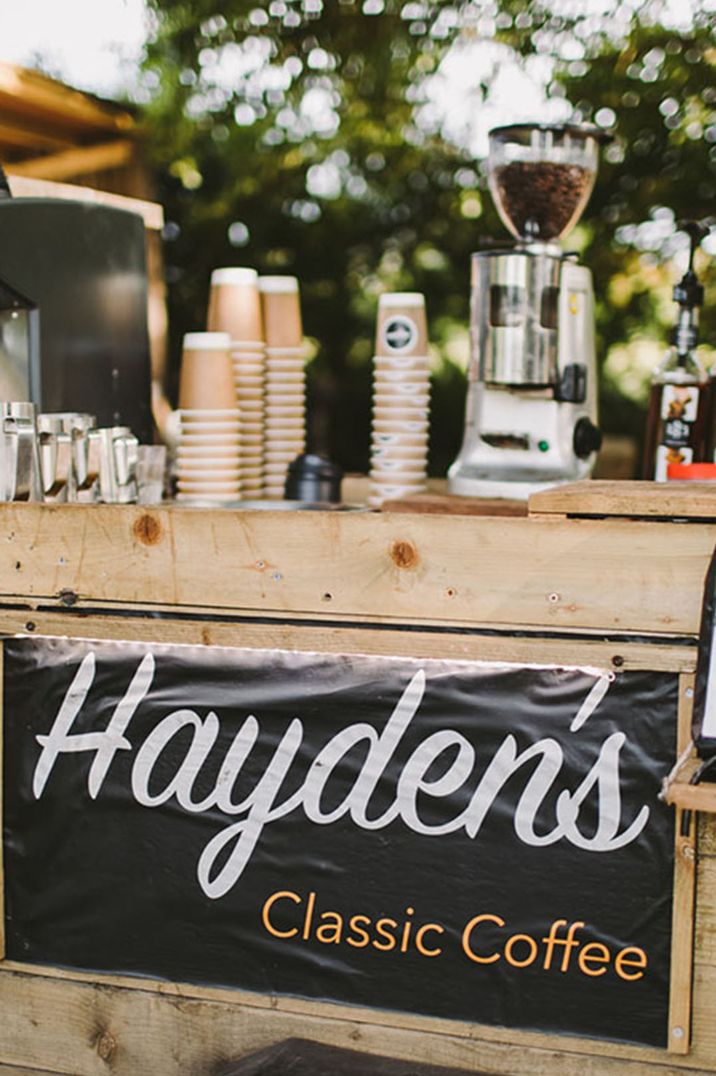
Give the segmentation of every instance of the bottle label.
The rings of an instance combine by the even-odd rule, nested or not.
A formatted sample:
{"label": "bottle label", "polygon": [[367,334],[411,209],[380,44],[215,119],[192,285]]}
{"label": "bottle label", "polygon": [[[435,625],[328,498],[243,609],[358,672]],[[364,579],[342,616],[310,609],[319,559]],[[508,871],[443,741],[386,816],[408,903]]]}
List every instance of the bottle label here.
{"label": "bottle label", "polygon": [[664,420],[667,428],[671,424],[691,424],[696,421],[700,388],[695,385],[681,385],[667,384],[663,386],[661,416]]}
{"label": "bottle label", "polygon": [[686,464],[693,462],[693,426],[697,419],[700,391],[699,386],[667,384],[663,386],[660,416],[662,420],[662,432],[656,455],[654,479],[664,482],[667,478],[667,468],[671,463]]}
{"label": "bottle label", "polygon": [[668,476],[668,466],[671,464],[689,464],[693,462],[693,449],[686,447],[671,447],[663,444],[657,447],[654,478],[655,481],[666,481]]}

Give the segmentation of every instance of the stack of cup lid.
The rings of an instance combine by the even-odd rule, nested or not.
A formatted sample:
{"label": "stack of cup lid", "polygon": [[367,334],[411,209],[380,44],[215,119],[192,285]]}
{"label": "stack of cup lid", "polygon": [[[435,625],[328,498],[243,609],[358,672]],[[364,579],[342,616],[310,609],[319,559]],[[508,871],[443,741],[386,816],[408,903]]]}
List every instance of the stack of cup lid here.
{"label": "stack of cup lid", "polygon": [[179,402],[180,427],[175,467],[177,486],[176,500],[221,502],[239,500],[241,489],[239,450],[240,436],[240,418],[235,399],[229,334],[220,332],[193,332],[185,335],[180,375]]}
{"label": "stack of cup lid", "polygon": [[381,296],[379,302],[374,366],[373,407],[369,505],[377,508],[386,500],[398,498],[425,490],[427,471],[429,396],[429,358],[427,352],[427,332],[424,296],[418,293],[389,293]]}
{"label": "stack of cup lid", "polygon": [[288,465],[305,450],[305,373],[302,326],[298,280],[292,276],[263,276],[259,280],[266,344],[264,467],[264,495],[271,499],[283,499]]}
{"label": "stack of cup lid", "polygon": [[208,315],[208,328],[229,334],[236,403],[241,419],[241,443],[240,452],[242,491],[247,498],[255,499],[261,496],[263,481],[265,347],[257,272],[253,268],[218,268],[212,273]]}

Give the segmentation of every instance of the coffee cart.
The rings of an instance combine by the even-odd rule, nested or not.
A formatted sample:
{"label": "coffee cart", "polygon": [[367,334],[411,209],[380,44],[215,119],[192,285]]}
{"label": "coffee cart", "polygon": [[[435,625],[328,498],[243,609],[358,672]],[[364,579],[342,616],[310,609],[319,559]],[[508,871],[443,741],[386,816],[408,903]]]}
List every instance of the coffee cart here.
{"label": "coffee cart", "polygon": [[[319,511],[287,513],[140,506],[5,504],[0,509],[0,623],[5,645],[5,959],[0,965],[0,1072],[86,1075],[203,1074],[291,1037],[457,1070],[511,1073],[668,1073],[716,1070],[711,1000],[716,982],[713,791],[688,786],[676,763],[689,764],[690,717],[704,576],[716,541],[716,515],[708,488],[589,482],[533,495],[528,517]],[[401,821],[367,836],[351,852],[354,830],[339,830],[346,847],[329,843],[338,823],[290,831],[289,844],[271,844],[284,822],[265,827],[254,856],[269,846],[269,888],[256,889],[250,863],[242,883],[256,914],[248,928],[264,945],[252,956],[253,936],[222,934],[227,946],[199,967],[192,955],[197,933],[172,934],[184,895],[197,890],[193,857],[183,855],[181,833],[166,856],[158,842],[138,860],[110,828],[96,830],[96,808],[111,801],[130,811],[118,785],[88,795],[75,764],[80,747],[60,747],[44,771],[49,802],[23,788],[56,712],[29,713],[39,698],[55,699],[48,669],[54,663],[65,691],[80,661],[111,662],[116,647],[133,660],[152,651],[158,667],[181,656],[183,684],[208,683],[199,667],[228,682],[300,684],[283,716],[300,713],[310,734],[309,698],[350,698],[363,719],[360,736],[377,736],[399,694],[400,676],[420,665],[437,686],[459,676],[464,696],[475,690],[517,740],[543,712],[551,740],[564,702],[581,701],[585,682],[598,693],[571,723],[598,732],[599,697],[616,690],[622,702],[606,721],[614,736],[639,739],[642,724],[666,746],[653,762],[649,809],[662,819],[661,837],[642,855],[624,848],[617,873],[592,854],[605,884],[577,880],[577,909],[589,925],[590,900],[624,905],[655,863],[669,890],[642,919],[661,918],[661,1016],[642,1035],[637,994],[649,977],[643,940],[583,943],[564,882],[573,867],[554,858],[540,879],[522,870],[541,851],[509,837],[495,899],[464,904],[476,913],[451,929],[450,911],[487,870],[486,855],[449,879],[451,859],[463,865],[461,835],[450,834],[445,879],[425,865],[423,846]],[[380,885],[392,868],[405,892],[392,954],[324,944],[303,913],[311,891],[316,906],[385,915]],[[377,667],[387,685],[378,712],[358,692],[342,697],[341,677]],[[422,795],[446,781],[456,788],[458,757],[438,776],[424,767]],[[181,812],[169,804],[136,817],[178,828]],[[138,895],[156,866],[167,886],[144,905]],[[202,903],[200,936],[211,939],[211,915],[223,898]],[[530,688],[527,724],[515,720],[520,683]],[[54,845],[65,845],[68,825],[79,857],[56,861]],[[554,924],[538,914],[532,932],[525,923],[541,892]],[[466,750],[472,720],[458,717],[457,755]],[[433,918],[408,943],[405,923],[413,915]],[[118,877],[95,891],[86,867],[108,879],[119,857]],[[107,935],[113,935],[118,964],[101,967]],[[467,973],[492,976],[477,983],[474,999],[462,988]],[[434,704],[432,743],[448,712]],[[168,929],[164,965],[152,936]],[[511,904],[513,890],[527,903],[522,922]],[[330,700],[313,722],[334,720]],[[79,874],[55,873],[56,863],[75,864]],[[117,908],[107,892],[128,883]],[[437,956],[461,938],[463,952]],[[296,974],[285,979],[282,964],[294,961]],[[163,714],[174,697],[167,679]],[[571,952],[569,975],[559,964]]]}

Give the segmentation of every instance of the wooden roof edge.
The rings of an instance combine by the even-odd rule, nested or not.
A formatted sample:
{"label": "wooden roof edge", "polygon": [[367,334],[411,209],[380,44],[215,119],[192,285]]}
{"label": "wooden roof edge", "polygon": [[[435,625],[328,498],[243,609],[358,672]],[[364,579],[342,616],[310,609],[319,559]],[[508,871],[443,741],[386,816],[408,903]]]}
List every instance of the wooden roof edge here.
{"label": "wooden roof edge", "polygon": [[138,133],[138,126],[134,117],[126,106],[101,99],[87,92],[75,89],[41,72],[4,61],[0,61],[0,111],[6,117],[12,114],[24,117],[35,116],[39,119],[49,119],[57,123],[65,123],[68,127],[116,132],[128,136]]}

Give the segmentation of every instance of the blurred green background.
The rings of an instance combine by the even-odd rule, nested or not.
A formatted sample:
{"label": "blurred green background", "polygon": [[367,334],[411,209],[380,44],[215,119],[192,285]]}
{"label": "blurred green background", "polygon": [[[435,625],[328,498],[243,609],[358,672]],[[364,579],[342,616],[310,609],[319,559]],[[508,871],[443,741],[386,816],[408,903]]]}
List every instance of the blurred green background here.
{"label": "blurred green background", "polygon": [[[464,408],[470,252],[504,233],[487,193],[482,166],[489,126],[520,119],[589,120],[615,133],[604,153],[596,188],[581,224],[566,242],[594,272],[601,384],[601,423],[606,432],[641,438],[649,373],[665,348],[673,314],[670,289],[686,264],[680,219],[716,219],[716,3],[571,0],[550,4],[513,2],[405,2],[401,0],[222,0],[149,0],[153,23],[141,80],[148,140],[166,212],[165,238],[174,378],[182,332],[204,327],[210,272],[217,265],[249,265],[265,273],[294,273],[301,281],[305,331],[311,342],[309,373],[310,443],[352,471],[367,469],[370,420],[370,367],[377,296],[383,290],[419,290],[426,295],[433,355],[431,474],[442,474],[460,448]],[[696,262],[707,288],[701,335],[707,364],[716,359],[708,347],[716,328],[716,243],[711,236]]]}

